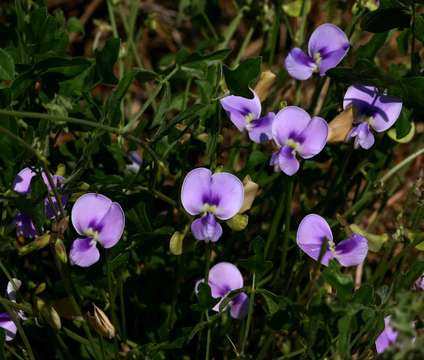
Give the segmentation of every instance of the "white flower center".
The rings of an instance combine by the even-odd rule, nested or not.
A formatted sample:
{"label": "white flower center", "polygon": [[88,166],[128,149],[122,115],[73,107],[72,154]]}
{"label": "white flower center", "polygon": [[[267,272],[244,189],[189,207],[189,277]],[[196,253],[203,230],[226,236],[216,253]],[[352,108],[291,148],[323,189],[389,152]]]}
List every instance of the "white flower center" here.
{"label": "white flower center", "polygon": [[211,205],[207,203],[206,203],[203,205],[202,212],[206,213],[210,213],[214,214],[215,213],[217,209],[216,205]]}
{"label": "white flower center", "polygon": [[289,139],[286,141],[286,145],[290,147],[294,150],[296,151],[299,148],[300,144],[299,142],[293,140],[293,139]]}
{"label": "white flower center", "polygon": [[95,230],[91,228],[88,228],[84,233],[87,237],[91,238],[90,245],[94,245],[95,243],[99,241],[98,235],[99,235],[98,231]]}
{"label": "white flower center", "polygon": [[251,113],[249,113],[244,117],[245,119],[246,124],[250,124],[255,118],[255,115],[254,114],[250,112]]}

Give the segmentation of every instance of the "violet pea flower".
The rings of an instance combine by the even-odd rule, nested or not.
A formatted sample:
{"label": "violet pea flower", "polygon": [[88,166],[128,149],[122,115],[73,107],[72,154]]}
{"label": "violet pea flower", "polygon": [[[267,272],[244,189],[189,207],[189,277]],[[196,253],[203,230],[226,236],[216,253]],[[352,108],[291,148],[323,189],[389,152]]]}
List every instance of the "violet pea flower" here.
{"label": "violet pea flower", "polygon": [[93,193],[87,193],[77,199],[71,211],[71,220],[74,227],[77,232],[81,237],[77,238],[73,243],[70,252],[70,257],[71,263],[83,267],[89,267],[98,261],[101,256],[97,247],[97,243],[107,249],[113,247],[121,238],[124,230],[125,222],[125,216],[121,206],[104,195]]}
{"label": "violet pea flower", "polygon": [[203,168],[197,168],[190,171],[184,179],[181,191],[181,199],[183,207],[192,216],[201,215],[201,217],[193,221],[191,225],[191,230],[195,238],[199,240],[216,242],[222,236],[222,227],[215,219],[228,220],[237,214],[242,206],[244,199],[244,188],[242,182],[235,176],[227,172],[215,173],[214,175],[209,169]]}
{"label": "violet pea flower", "polygon": [[[211,289],[211,295],[215,298],[220,298],[220,300],[213,308],[214,311],[219,312],[220,305],[226,295],[232,291],[242,288],[244,285],[243,278],[238,268],[230,262],[220,262],[212,267],[209,272],[208,279],[208,284]],[[229,304],[231,317],[238,319],[244,318],[247,314],[249,299],[247,294],[241,291]],[[203,279],[196,283],[195,291],[198,292],[198,285],[205,280]]]}
{"label": "violet pea flower", "polygon": [[[16,176],[13,183],[12,188],[15,192],[24,195],[31,193],[31,183],[33,178],[38,175],[37,172],[28,167],[21,170]],[[16,216],[14,220],[17,230],[17,235],[27,238],[32,238],[38,235],[34,224],[28,215],[20,212]],[[50,219],[52,219],[56,217],[59,211],[59,207],[55,197],[51,194],[52,188],[45,173],[42,171],[41,176],[43,181],[46,186],[49,193],[44,200],[44,207],[46,216]],[[64,177],[57,175],[52,175],[52,179],[54,184],[57,189],[61,189],[63,187]],[[67,202],[68,198],[67,194],[61,194],[61,201],[64,206]]]}
{"label": "violet pea flower", "polygon": [[354,115],[353,124],[355,125],[347,136],[347,140],[354,139],[354,147],[368,149],[372,147],[375,141],[374,136],[371,129],[377,132],[383,132],[389,129],[396,121],[400,115],[402,108],[402,103],[401,99],[384,95],[380,93],[376,87],[370,86],[354,85],[349,87],[344,97],[343,104],[344,110],[352,106]]}
{"label": "violet pea flower", "polygon": [[131,164],[127,165],[126,169],[133,173],[138,173],[141,166],[143,162],[143,160],[140,154],[136,151],[132,151],[129,155],[128,157],[131,162]]}
{"label": "violet pea flower", "polygon": [[337,66],[346,55],[350,46],[349,41],[345,33],[337,26],[329,23],[325,23],[316,28],[311,35],[308,46],[308,54],[299,48],[292,49],[285,60],[285,66],[289,74],[294,78],[298,80],[305,80],[310,78],[314,72],[319,72],[320,76],[324,76],[328,70]]}
{"label": "violet pea flower", "polygon": [[[4,329],[6,338],[5,341],[9,341],[13,340],[16,335],[17,331],[17,327],[8,312],[0,312],[0,327]],[[8,281],[6,294],[10,301],[16,302],[16,291],[20,288],[22,283],[19,279],[13,278],[14,285]],[[16,312],[17,316],[23,320],[27,320],[22,310]]]}
{"label": "violet pea flower", "polygon": [[390,324],[390,316],[386,316],[384,319],[385,326],[384,330],[380,334],[375,341],[376,351],[380,354],[387,350],[397,339],[398,335],[398,332],[393,329]]}
{"label": "violet pea flower", "polygon": [[424,275],[421,276],[415,281],[414,286],[415,289],[418,290],[424,291]]}
{"label": "violet pea flower", "polygon": [[277,113],[273,122],[272,129],[272,135],[275,142],[279,147],[278,151],[273,153],[271,158],[270,165],[274,166],[275,171],[283,171],[286,175],[291,176],[295,174],[298,170],[300,165],[296,157],[297,154],[304,159],[309,159],[321,152],[326,143],[328,132],[328,126],[325,120],[319,117],[312,117],[304,110],[296,106],[287,106]]}
{"label": "violet pea flower", "polygon": [[265,142],[271,140],[271,127],[275,115],[272,111],[266,115],[261,117],[261,103],[256,93],[252,90],[254,97],[251,99],[232,95],[224,97],[220,100],[221,105],[226,112],[232,122],[240,132],[246,130],[250,139],[257,143]]}
{"label": "violet pea flower", "polygon": [[319,259],[321,248],[326,240],[328,243],[321,260],[321,264],[328,266],[330,260],[335,259],[344,267],[356,266],[362,263],[366,258],[368,251],[368,242],[366,238],[358,234],[354,233],[348,238],[340,242],[336,245],[333,240],[333,236],[330,227],[324,218],[316,214],[309,214],[303,218],[298,228],[296,241],[298,246],[309,256],[315,260]]}

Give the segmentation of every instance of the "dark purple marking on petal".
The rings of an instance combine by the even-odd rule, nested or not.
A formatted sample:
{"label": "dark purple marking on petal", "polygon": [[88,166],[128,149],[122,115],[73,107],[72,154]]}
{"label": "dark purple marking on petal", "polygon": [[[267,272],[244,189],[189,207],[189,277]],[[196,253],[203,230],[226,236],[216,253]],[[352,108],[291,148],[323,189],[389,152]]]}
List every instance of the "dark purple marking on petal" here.
{"label": "dark purple marking on petal", "polygon": [[25,238],[35,238],[38,234],[34,224],[31,218],[27,215],[23,213],[19,212],[15,217],[14,221],[13,221],[16,226],[16,231],[18,236],[22,236]]}
{"label": "dark purple marking on petal", "polygon": [[194,236],[197,240],[204,241],[210,241],[214,242],[218,241],[222,234],[222,228],[220,224],[216,222],[215,216],[209,213],[198,219],[194,220],[191,225],[191,230]]}

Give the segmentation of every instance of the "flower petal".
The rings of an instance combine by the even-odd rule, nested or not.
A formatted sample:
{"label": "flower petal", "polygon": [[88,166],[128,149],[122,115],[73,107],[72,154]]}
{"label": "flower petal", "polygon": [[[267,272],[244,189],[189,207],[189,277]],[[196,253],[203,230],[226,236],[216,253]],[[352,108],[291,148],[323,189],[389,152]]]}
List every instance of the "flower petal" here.
{"label": "flower petal", "polygon": [[31,190],[31,182],[33,177],[37,175],[37,173],[28,167],[23,169],[16,175],[16,176],[13,183],[12,188],[15,192],[22,194],[26,194],[30,192]]}
{"label": "flower petal", "polygon": [[77,232],[81,235],[85,235],[85,231],[90,228],[94,228],[104,217],[109,210],[112,203],[110,199],[103,195],[94,193],[88,193],[83,195],[78,198],[73,206],[71,213],[71,220],[73,225]]}
{"label": "flower petal", "polygon": [[11,281],[8,282],[6,292],[9,299],[9,300],[14,301],[16,301],[16,293],[20,288],[22,284],[22,283],[19,279],[15,278],[12,278],[13,283],[13,285]]}
{"label": "flower petal", "polygon": [[13,340],[16,335],[17,331],[17,327],[15,323],[13,321],[10,316],[7,312],[2,312],[4,313],[0,313],[0,327],[4,329],[5,331],[6,338],[4,340],[9,341]]}
{"label": "flower petal", "polygon": [[[44,207],[46,215],[49,219],[53,219],[58,215],[60,214],[60,210],[55,196],[52,196],[48,194],[44,200]],[[68,200],[68,196],[69,195],[65,194],[61,196],[61,202],[63,207],[65,207]]]}
{"label": "flower petal", "polygon": [[16,226],[16,232],[18,236],[22,236],[25,238],[33,238],[37,236],[37,231],[33,222],[31,218],[25,214],[20,212],[15,216],[14,223]]}
{"label": "flower petal", "polygon": [[208,279],[209,286],[211,287],[211,292],[213,297],[224,297],[230,292],[234,290],[242,288],[244,284],[242,275],[237,267],[231,263],[227,262],[220,262],[215,265],[210,269]]}
{"label": "flower petal", "polygon": [[108,211],[98,225],[99,231],[98,237],[100,242],[103,247],[108,248],[112,247],[119,241],[122,236],[124,230],[125,224],[125,214],[119,203],[113,202],[110,207]]}
{"label": "flower petal", "polygon": [[254,91],[252,91],[253,95],[254,95],[252,99],[242,97],[230,95],[225,97],[220,100],[221,105],[227,113],[230,119],[237,128],[241,131],[245,130],[246,125],[246,121],[245,117],[249,115],[253,116],[253,119],[258,119],[261,114],[261,105],[260,101],[258,97]]}
{"label": "flower petal", "polygon": [[218,199],[218,203],[216,205],[216,210],[214,213],[219,219],[226,220],[237,214],[241,208],[244,200],[244,190],[243,183],[235,176],[227,172],[223,172],[219,173],[212,174],[211,189],[211,199]]}
{"label": "flower petal", "polygon": [[378,111],[377,110],[370,123],[374,130],[378,132],[382,132],[388,130],[396,121],[399,117],[402,109],[402,103],[401,99],[393,97],[381,95],[376,98],[375,107],[381,111]]}
{"label": "flower petal", "polygon": [[95,243],[89,238],[77,238],[73,243],[70,252],[70,260],[71,264],[76,265],[83,267],[88,267],[92,265],[98,261],[100,257],[100,254]]}
{"label": "flower petal", "polygon": [[286,174],[286,175],[291,176],[295,174],[298,170],[300,166],[299,162],[296,157],[294,151],[291,147],[287,146],[283,146],[278,152],[273,154],[270,164],[274,166],[278,171],[278,169]]}
{"label": "flower petal", "polygon": [[382,353],[390,347],[396,340],[398,336],[398,333],[391,327],[390,322],[390,316],[386,316],[384,320],[385,324],[385,327],[381,334],[378,336],[375,342],[376,348],[377,353]]}
{"label": "flower petal", "polygon": [[252,121],[250,125],[252,127],[248,131],[249,138],[253,141],[257,143],[265,142],[269,141],[272,137],[272,125],[275,115],[272,111],[266,115],[262,117],[257,120]]}
{"label": "flower petal", "polygon": [[356,149],[360,146],[364,149],[368,150],[369,149],[374,145],[375,140],[374,136],[370,130],[369,127],[368,123],[362,123],[355,127],[350,131],[350,132],[347,137],[347,141],[355,137],[355,141],[354,145]]}
{"label": "flower petal", "polygon": [[284,146],[289,138],[297,137],[306,129],[311,119],[310,115],[306,111],[299,107],[295,106],[287,106],[281,110],[277,113],[272,124],[272,135],[275,142],[280,146]]}
{"label": "flower petal", "polygon": [[326,71],[338,65],[338,64],[348,52],[350,46],[349,41],[345,33],[340,28],[333,24],[325,23],[316,28],[309,39],[308,50],[309,56],[313,58],[318,54],[320,55],[320,61],[319,65],[320,71],[320,76],[324,75]]}
{"label": "flower petal", "polygon": [[354,233],[351,237],[338,243],[335,248],[335,257],[339,262],[343,266],[347,267],[352,266],[356,266],[362,263],[366,257],[368,252],[368,242],[366,238],[358,234]]}
{"label": "flower petal", "polygon": [[191,225],[191,230],[194,236],[197,240],[204,241],[210,241],[214,242],[218,241],[221,236],[223,231],[221,225],[217,223],[215,217],[209,213],[193,221]]}
{"label": "flower petal", "polygon": [[[316,214],[309,214],[302,220],[298,228],[296,240],[299,247],[308,255],[315,260],[318,260],[323,243],[326,239],[332,242],[333,236],[330,227],[324,218]],[[327,267],[329,261],[333,258],[333,255],[328,248],[320,262]]]}
{"label": "flower petal", "polygon": [[248,295],[246,293],[242,292],[232,301],[230,306],[231,308],[230,313],[233,318],[238,319],[242,319],[248,314],[249,299]]}
{"label": "flower petal", "polygon": [[316,155],[322,151],[326,143],[328,135],[328,126],[327,122],[323,119],[319,117],[313,117],[305,130],[300,134],[304,139],[302,143],[297,150],[303,158],[308,159]]}
{"label": "flower petal", "polygon": [[316,65],[312,58],[306,54],[299,48],[293,48],[288,55],[285,60],[285,67],[289,74],[294,78],[298,80],[305,80],[311,77],[313,72],[316,67]]}
{"label": "flower petal", "polygon": [[357,85],[353,85],[349,87],[344,96],[343,104],[343,108],[346,109],[350,106],[354,106],[360,110],[365,106],[373,104],[378,89],[372,86]]}
{"label": "flower petal", "polygon": [[190,171],[186,176],[183,182],[181,193],[181,201],[184,208],[190,215],[195,215],[199,214],[203,211],[204,201],[204,197],[210,195],[211,180],[212,174],[210,170],[205,168],[197,168]]}

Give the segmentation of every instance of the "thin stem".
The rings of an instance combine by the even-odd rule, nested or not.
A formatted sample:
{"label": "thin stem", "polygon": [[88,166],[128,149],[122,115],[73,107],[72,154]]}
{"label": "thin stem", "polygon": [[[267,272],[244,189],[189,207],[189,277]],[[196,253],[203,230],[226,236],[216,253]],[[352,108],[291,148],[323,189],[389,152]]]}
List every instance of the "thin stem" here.
{"label": "thin stem", "polygon": [[275,6],[275,18],[272,29],[270,41],[269,40],[270,48],[268,64],[270,67],[273,63],[277,45],[277,41],[280,27],[282,11],[281,0],[278,0]]}
{"label": "thin stem", "polygon": [[125,309],[124,288],[124,280],[122,272],[120,275],[119,286],[119,296],[120,302],[121,318],[121,322],[122,340],[125,342],[127,338],[126,329],[126,314]]}
{"label": "thin stem", "polygon": [[[208,284],[209,272],[210,267],[211,249],[211,244],[209,241],[207,244],[206,256],[205,269],[205,284]],[[211,335],[211,328],[209,323],[207,331],[206,347],[205,356],[205,360],[209,360],[210,356]],[[209,317],[208,310],[206,310],[205,313],[206,320],[209,322]]]}
{"label": "thin stem", "polygon": [[[271,246],[277,234],[281,219],[283,215],[284,207],[285,204],[284,201],[286,194],[285,192],[281,192],[281,195],[278,201],[277,208],[277,209],[274,214],[274,216],[272,220],[270,231],[269,231],[267,239],[264,250],[264,255],[266,259],[268,257],[267,256],[270,250],[271,250]],[[284,179],[285,181],[285,178],[281,178]]]}
{"label": "thin stem", "polygon": [[288,179],[287,187],[285,203],[285,212],[284,231],[282,247],[282,254],[280,268],[280,275],[283,275],[285,270],[288,248],[288,244],[290,229],[291,212],[292,206],[292,199],[293,195],[294,181],[293,176]]}
{"label": "thin stem", "polygon": [[245,350],[247,343],[250,328],[253,314],[254,305],[254,301],[256,289],[256,274],[257,273],[253,272],[252,279],[252,285],[249,294],[250,294],[248,310],[246,325],[242,343],[241,348],[241,355],[244,355]]}
{"label": "thin stem", "polygon": [[416,65],[415,56],[415,47],[416,49],[415,42],[415,38],[416,40],[415,34],[416,12],[415,5],[415,1],[412,1],[411,8],[412,17],[411,26],[411,52],[410,56],[411,68],[412,73],[415,73],[415,63]]}
{"label": "thin stem", "polygon": [[402,161],[389,170],[380,180],[382,184],[383,184],[399,171],[401,169],[405,166],[407,165],[418,157],[422,154],[424,154],[424,147],[414,153],[410,155]]}
{"label": "thin stem", "polygon": [[30,360],[35,360],[35,358],[30,344],[21,324],[20,320],[16,314],[16,312],[11,309],[8,304],[7,301],[4,301],[3,297],[0,297],[0,303],[2,304],[17,327],[28,354]]}
{"label": "thin stem", "polygon": [[112,320],[113,324],[120,334],[119,326],[119,323],[117,318],[115,304],[115,295],[113,281],[113,274],[110,265],[111,260],[110,255],[108,252],[106,256],[107,257],[106,262],[107,279],[108,285],[109,300],[111,308],[111,312]]}

